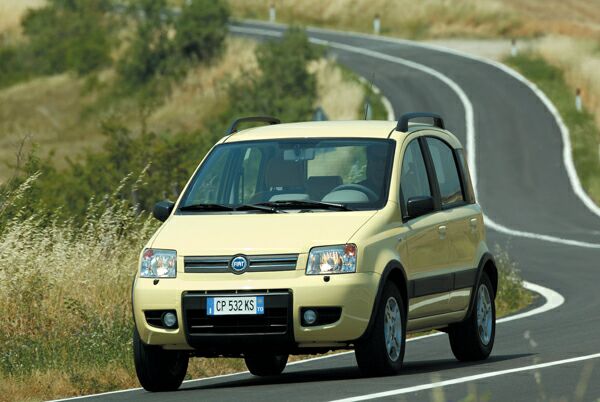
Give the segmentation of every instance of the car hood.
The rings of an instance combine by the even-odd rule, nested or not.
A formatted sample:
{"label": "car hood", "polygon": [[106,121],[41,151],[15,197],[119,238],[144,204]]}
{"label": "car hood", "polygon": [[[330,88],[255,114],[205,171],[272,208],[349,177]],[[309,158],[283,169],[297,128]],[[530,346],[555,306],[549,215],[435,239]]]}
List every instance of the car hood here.
{"label": "car hood", "polygon": [[305,253],[315,246],[341,244],[346,243],[356,231],[374,215],[377,211],[354,211],[350,212],[324,212],[273,214],[256,213],[236,214],[213,214],[173,215],[161,226],[150,247],[177,250],[179,255],[205,255],[266,254]]}

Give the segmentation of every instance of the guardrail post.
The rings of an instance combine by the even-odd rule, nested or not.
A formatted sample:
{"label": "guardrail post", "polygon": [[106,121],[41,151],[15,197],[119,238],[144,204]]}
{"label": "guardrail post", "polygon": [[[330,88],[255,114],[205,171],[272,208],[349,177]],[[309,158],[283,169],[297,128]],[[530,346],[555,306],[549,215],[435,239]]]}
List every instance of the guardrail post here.
{"label": "guardrail post", "polygon": [[379,14],[375,14],[373,21],[373,30],[374,34],[378,35],[380,34],[381,26],[381,22]]}
{"label": "guardrail post", "polygon": [[576,88],[575,105],[578,112],[581,112],[582,110],[582,103],[581,94],[581,90],[580,88]]}
{"label": "guardrail post", "polygon": [[276,11],[275,6],[274,4],[270,4],[269,11],[269,20],[272,24],[273,23],[276,21]]}
{"label": "guardrail post", "polygon": [[324,110],[321,106],[318,106],[315,111],[313,115],[313,120],[316,121],[324,121],[328,120],[328,116],[326,114]]}
{"label": "guardrail post", "polygon": [[516,39],[513,38],[511,41],[511,55],[512,57],[516,57],[518,54],[518,50],[517,43]]}

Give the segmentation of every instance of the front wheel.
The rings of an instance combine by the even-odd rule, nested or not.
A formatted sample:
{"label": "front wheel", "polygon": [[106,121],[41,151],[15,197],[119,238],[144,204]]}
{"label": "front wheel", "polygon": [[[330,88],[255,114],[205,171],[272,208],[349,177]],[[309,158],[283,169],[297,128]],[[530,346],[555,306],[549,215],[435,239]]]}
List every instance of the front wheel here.
{"label": "front wheel", "polygon": [[189,360],[189,356],[186,352],[165,350],[158,346],[144,344],[141,340],[136,327],[133,336],[133,342],[134,360],[136,372],[139,382],[146,391],[154,392],[173,391],[178,389],[182,382],[186,374]]}
{"label": "front wheel", "polygon": [[486,359],[490,354],[492,350],[495,338],[495,331],[496,313],[493,287],[487,274],[483,273],[475,295],[475,299],[473,309],[470,315],[466,320],[459,324],[452,325],[448,332],[451,348],[454,355],[459,361],[476,361]]}
{"label": "front wheel", "polygon": [[366,375],[373,376],[398,374],[402,367],[405,350],[406,321],[404,304],[399,289],[392,283],[387,283],[384,288],[381,301],[377,309],[374,324],[368,336],[355,345],[355,355],[360,370]]}
{"label": "front wheel", "polygon": [[258,376],[273,376],[281,374],[285,368],[288,360],[289,355],[280,355],[266,352],[264,353],[250,353],[244,354],[244,359],[247,367],[251,374]]}

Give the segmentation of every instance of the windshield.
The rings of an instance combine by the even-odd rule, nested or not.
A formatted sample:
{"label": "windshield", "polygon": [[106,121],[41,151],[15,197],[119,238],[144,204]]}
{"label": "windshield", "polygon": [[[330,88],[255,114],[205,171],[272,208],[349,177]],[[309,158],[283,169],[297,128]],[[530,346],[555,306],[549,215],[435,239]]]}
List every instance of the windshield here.
{"label": "windshield", "polygon": [[237,210],[239,206],[260,205],[278,206],[276,208],[315,209],[330,209],[333,204],[336,210],[378,209],[386,205],[394,145],[394,140],[368,139],[294,139],[290,140],[268,140],[226,143],[215,147],[195,175],[179,206],[180,211],[194,211],[200,213],[210,210]]}

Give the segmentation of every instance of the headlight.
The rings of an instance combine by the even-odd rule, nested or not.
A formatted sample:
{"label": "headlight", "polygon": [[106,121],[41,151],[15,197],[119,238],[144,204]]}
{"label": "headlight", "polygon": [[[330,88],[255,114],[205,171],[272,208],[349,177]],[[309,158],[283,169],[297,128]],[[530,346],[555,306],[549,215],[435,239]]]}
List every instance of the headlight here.
{"label": "headlight", "polygon": [[306,275],[323,275],[341,273],[349,273],[356,272],[356,261],[357,249],[355,244],[346,244],[346,245],[319,247],[312,248],[309,254],[308,262],[306,270]]}
{"label": "headlight", "polygon": [[175,250],[149,249],[145,249],[142,256],[140,271],[140,276],[144,278],[172,278],[176,277],[177,267],[177,254]]}

